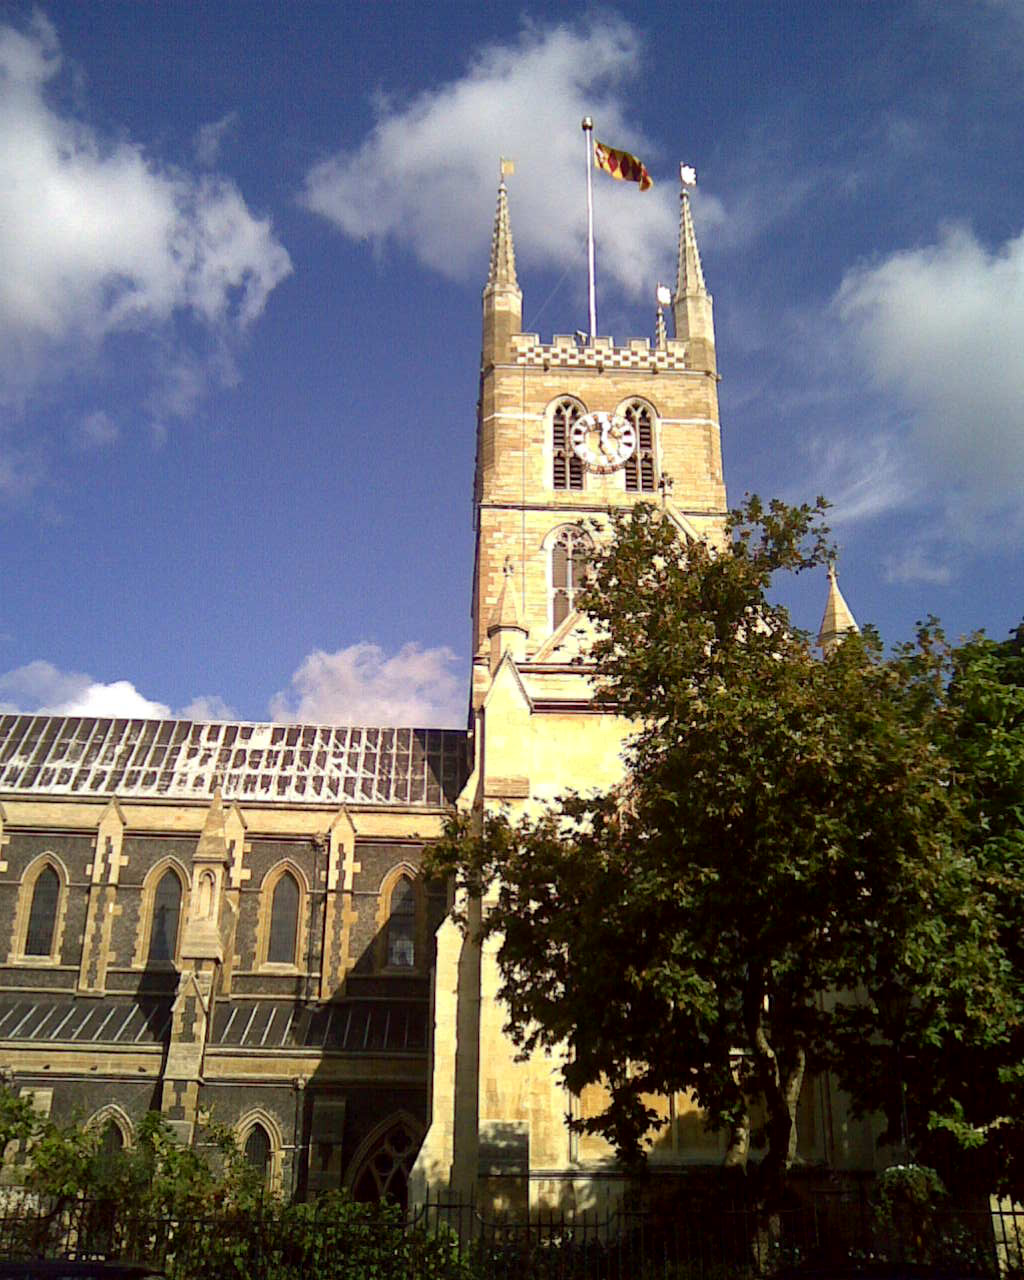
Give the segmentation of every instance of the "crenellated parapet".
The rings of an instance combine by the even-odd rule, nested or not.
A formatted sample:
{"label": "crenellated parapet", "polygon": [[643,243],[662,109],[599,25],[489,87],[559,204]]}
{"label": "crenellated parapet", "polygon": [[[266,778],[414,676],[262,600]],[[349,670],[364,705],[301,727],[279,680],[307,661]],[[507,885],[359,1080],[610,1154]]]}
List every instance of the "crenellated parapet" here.
{"label": "crenellated parapet", "polygon": [[630,339],[626,345],[616,346],[611,337],[598,337],[586,345],[580,345],[573,335],[555,335],[551,343],[542,343],[538,334],[534,333],[512,334],[510,341],[512,363],[519,366],[607,371],[697,371],[688,362],[687,344],[681,340],[668,339],[664,348],[653,346],[648,338]]}

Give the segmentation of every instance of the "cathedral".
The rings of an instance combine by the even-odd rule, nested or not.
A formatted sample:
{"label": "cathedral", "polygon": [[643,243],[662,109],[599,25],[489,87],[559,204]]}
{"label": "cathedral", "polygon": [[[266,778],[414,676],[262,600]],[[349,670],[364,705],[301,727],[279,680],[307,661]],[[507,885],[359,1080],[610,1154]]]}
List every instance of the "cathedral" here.
{"label": "cathedral", "polygon": [[[682,189],[671,339],[659,306],[656,337],[627,340],[524,333],[508,196],[501,181],[484,292],[474,496],[475,542],[468,730],[8,715],[0,718],[0,1061],[7,1082],[55,1120],[93,1125],[111,1147],[129,1144],[144,1113],[159,1110],[183,1143],[199,1143],[210,1117],[229,1126],[271,1187],[300,1197],[343,1186],[363,1200],[386,1195],[402,1203],[448,1192],[508,1211],[606,1204],[623,1186],[612,1151],[598,1138],[577,1135],[566,1123],[596,1101],[567,1095],[550,1056],[520,1060],[505,1034],[494,955],[451,921],[444,888],[420,876],[422,852],[454,806],[478,814],[499,805],[513,816],[538,813],[566,788],[606,787],[619,779],[627,722],[593,701],[585,663],[589,631],[573,602],[590,542],[611,510],[644,500],[658,505],[684,538],[722,542],[727,510],[721,453],[712,298],[706,287],[686,188]],[[871,1168],[875,1141],[869,1121],[851,1121],[829,1078],[807,1082],[800,1106],[800,1158],[839,1169]],[[650,1152],[653,1167],[673,1171],[719,1162],[723,1148],[684,1094],[659,1101],[666,1120]],[[854,623],[832,574],[820,639],[825,648]]]}

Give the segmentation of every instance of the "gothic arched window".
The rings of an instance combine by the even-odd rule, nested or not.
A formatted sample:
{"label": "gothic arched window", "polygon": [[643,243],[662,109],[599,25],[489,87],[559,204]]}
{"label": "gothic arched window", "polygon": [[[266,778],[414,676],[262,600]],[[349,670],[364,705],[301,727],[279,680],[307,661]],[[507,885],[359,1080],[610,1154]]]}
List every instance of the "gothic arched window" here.
{"label": "gothic arched window", "polygon": [[636,434],[636,449],[624,466],[625,490],[632,492],[653,492],[656,487],[656,477],[654,439],[654,416],[650,407],[641,401],[634,401],[625,407],[623,415],[634,427]]}
{"label": "gothic arched window", "polygon": [[408,1180],[421,1141],[409,1122],[399,1119],[380,1136],[370,1141],[353,1159],[354,1173],[351,1180],[352,1198],[360,1202],[375,1202],[385,1199],[406,1209],[408,1201]]}
{"label": "gothic arched window", "polygon": [[414,968],[416,962],[415,947],[416,903],[414,886],[410,878],[404,875],[396,883],[391,894],[387,930],[387,962],[388,966]]}
{"label": "gothic arched window", "polygon": [[269,1170],[271,1157],[271,1142],[270,1137],[263,1125],[256,1121],[251,1128],[245,1141],[244,1154],[246,1162],[259,1174],[262,1179],[266,1180]]}
{"label": "gothic arched window", "polygon": [[181,909],[182,885],[175,871],[167,869],[158,882],[154,895],[152,920],[147,960],[148,964],[169,966],[175,964]]}
{"label": "gothic arched window", "polygon": [[591,540],[583,530],[567,527],[560,531],[552,544],[550,562],[551,606],[552,629],[557,628],[574,609],[577,591],[584,583],[587,561],[593,547]]}
{"label": "gothic arched window", "polygon": [[267,952],[267,962],[272,963],[295,964],[300,892],[298,883],[293,875],[286,871],[279,879],[273,891]]}
{"label": "gothic arched window", "polygon": [[52,866],[45,865],[36,878],[33,890],[23,953],[28,956],[50,956],[53,950],[61,885],[60,877]]}
{"label": "gothic arched window", "polygon": [[582,407],[573,399],[563,399],[556,404],[552,416],[552,484],[555,489],[583,490],[584,486],[584,474],[583,461],[573,452],[570,435],[572,425],[582,414]]}

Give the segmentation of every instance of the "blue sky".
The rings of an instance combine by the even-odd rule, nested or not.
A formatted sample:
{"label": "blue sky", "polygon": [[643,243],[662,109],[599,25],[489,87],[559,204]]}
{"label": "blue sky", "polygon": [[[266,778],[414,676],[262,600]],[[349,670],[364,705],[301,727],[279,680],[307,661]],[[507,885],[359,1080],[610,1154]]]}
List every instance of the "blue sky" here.
{"label": "blue sky", "polygon": [[[596,176],[599,330],[620,340],[652,332],[654,286],[673,272],[678,161],[698,167],[695,219],[715,310],[728,493],[831,498],[843,589],[854,612],[895,643],[933,612],[954,636],[982,627],[1001,638],[1024,614],[1024,1],[729,4],[593,8],[459,4],[0,3],[0,708],[91,714],[180,714],[459,724],[465,711],[472,560],[471,495],[480,310],[500,153],[517,161],[509,191],[527,327],[548,336],[586,326],[582,114],[595,117],[597,137],[641,154],[656,182],[646,195]],[[816,629],[826,596],[824,574],[787,591],[797,622]]]}

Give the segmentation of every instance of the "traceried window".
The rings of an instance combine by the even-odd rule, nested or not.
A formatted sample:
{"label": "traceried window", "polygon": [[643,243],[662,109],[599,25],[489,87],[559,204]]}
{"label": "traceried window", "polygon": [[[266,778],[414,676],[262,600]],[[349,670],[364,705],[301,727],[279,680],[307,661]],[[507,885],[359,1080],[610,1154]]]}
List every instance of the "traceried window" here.
{"label": "traceried window", "polygon": [[300,892],[296,878],[289,872],[284,872],[273,890],[267,958],[268,963],[295,964]]}
{"label": "traceried window", "polygon": [[35,880],[25,941],[24,954],[30,956],[50,956],[53,949],[61,884],[59,876],[52,866],[46,865],[40,872]]}
{"label": "traceried window", "polygon": [[623,415],[634,427],[637,441],[636,449],[624,466],[625,489],[630,492],[653,492],[656,487],[653,414],[649,406],[640,401],[635,401],[626,406]]}
{"label": "traceried window", "polygon": [[172,870],[168,869],[159,880],[154,896],[152,921],[147,962],[151,965],[169,966],[175,964],[181,909],[182,888],[179,876]]}
{"label": "traceried window", "polygon": [[415,953],[415,939],[416,909],[415,892],[411,879],[403,875],[396,883],[391,894],[388,922],[387,961],[388,966],[414,968],[416,960]]}
{"label": "traceried window", "polygon": [[551,547],[551,609],[552,627],[557,628],[575,607],[575,597],[585,578],[587,561],[592,551],[592,543],[588,535],[580,529],[567,527],[560,532]]}
{"label": "traceried window", "polygon": [[408,1181],[420,1142],[407,1122],[398,1121],[379,1140],[357,1170],[352,1185],[352,1196],[355,1201],[375,1203],[381,1199],[385,1199],[405,1209],[408,1201]]}
{"label": "traceried window", "polygon": [[564,490],[582,490],[584,486],[584,473],[583,462],[573,451],[570,436],[572,424],[583,414],[580,405],[572,399],[563,399],[556,404],[552,417],[552,430],[553,488]]}

